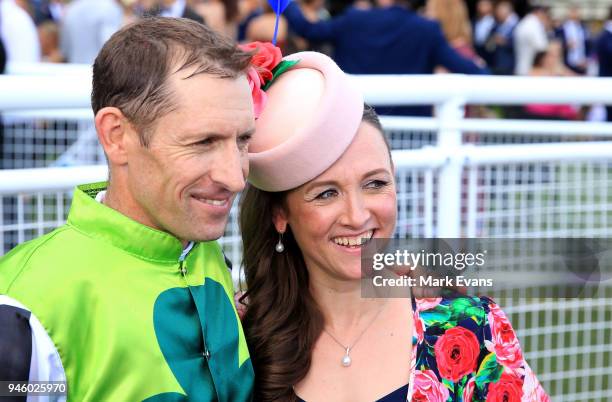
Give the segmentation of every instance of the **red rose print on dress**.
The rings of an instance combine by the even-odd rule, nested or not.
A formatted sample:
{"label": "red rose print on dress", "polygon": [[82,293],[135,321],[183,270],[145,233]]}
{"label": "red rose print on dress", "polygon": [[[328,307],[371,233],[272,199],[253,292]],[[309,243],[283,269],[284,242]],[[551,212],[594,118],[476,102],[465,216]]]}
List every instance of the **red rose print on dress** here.
{"label": "red rose print on dress", "polygon": [[417,342],[420,343],[424,340],[424,329],[425,327],[423,321],[420,317],[418,310],[414,313],[414,327],[416,330],[417,338]]}
{"label": "red rose print on dress", "polygon": [[446,331],[436,342],[434,348],[436,360],[440,375],[444,378],[451,381],[456,382],[466,375],[472,373],[476,370],[478,362],[478,357],[480,353],[480,346],[477,337],[470,331],[462,327],[455,327]]}
{"label": "red rose print on dress", "polygon": [[417,311],[423,311],[430,310],[434,308],[441,302],[442,298],[438,297],[440,298],[418,298],[416,299]]}
{"label": "red rose print on dress", "polygon": [[486,402],[521,402],[523,393],[522,386],[523,388],[523,381],[514,375],[505,371],[497,382],[489,384],[488,392]]}
{"label": "red rose print on dress", "polygon": [[471,402],[475,387],[475,377],[472,377],[467,383],[463,391],[463,401],[466,402]]}
{"label": "red rose print on dress", "polygon": [[495,304],[491,304],[488,316],[492,337],[492,341],[485,341],[485,345],[489,351],[495,353],[497,361],[504,366],[513,369],[519,368],[523,362],[523,356],[518,339],[511,325],[504,312]]}
{"label": "red rose print on dress", "polygon": [[414,376],[414,386],[412,402],[446,402],[449,396],[449,392],[442,383],[439,382],[434,371],[430,370],[423,371],[417,370]]}
{"label": "red rose print on dress", "polygon": [[522,388],[523,394],[520,402],[550,402],[548,395],[544,391],[542,387],[536,377],[533,371],[527,366],[527,372],[523,380],[523,384]]}

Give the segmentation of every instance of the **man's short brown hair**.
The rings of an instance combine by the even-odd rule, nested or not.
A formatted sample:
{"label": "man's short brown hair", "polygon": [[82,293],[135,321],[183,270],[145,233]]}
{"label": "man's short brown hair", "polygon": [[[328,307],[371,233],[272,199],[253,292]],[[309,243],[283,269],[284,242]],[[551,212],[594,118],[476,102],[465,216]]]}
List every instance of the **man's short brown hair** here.
{"label": "man's short brown hair", "polygon": [[251,57],[251,53],[240,50],[234,42],[227,38],[217,34],[202,24],[187,19],[177,18],[145,18],[122,29],[114,34],[105,44],[94,62],[93,71],[92,107],[95,115],[101,108],[109,106],[118,107],[139,132],[141,144],[147,146],[150,139],[150,130],[157,119],[176,109],[176,105],[167,81],[171,74],[187,68],[197,68],[191,76],[202,73],[209,74],[223,78],[235,78],[247,71]]}

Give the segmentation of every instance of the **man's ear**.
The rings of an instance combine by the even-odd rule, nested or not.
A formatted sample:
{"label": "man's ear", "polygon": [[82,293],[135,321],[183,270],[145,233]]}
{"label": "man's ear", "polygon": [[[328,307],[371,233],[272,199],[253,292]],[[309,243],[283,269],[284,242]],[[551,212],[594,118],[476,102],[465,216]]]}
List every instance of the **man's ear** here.
{"label": "man's ear", "polygon": [[272,220],[277,232],[281,233],[285,233],[288,223],[287,213],[283,207],[278,206],[273,208],[272,215]]}
{"label": "man's ear", "polygon": [[127,164],[127,142],[130,136],[128,131],[132,130],[131,126],[121,111],[115,107],[104,107],[97,112],[95,118],[95,125],[99,141],[102,146],[110,164],[115,165],[123,165]]}

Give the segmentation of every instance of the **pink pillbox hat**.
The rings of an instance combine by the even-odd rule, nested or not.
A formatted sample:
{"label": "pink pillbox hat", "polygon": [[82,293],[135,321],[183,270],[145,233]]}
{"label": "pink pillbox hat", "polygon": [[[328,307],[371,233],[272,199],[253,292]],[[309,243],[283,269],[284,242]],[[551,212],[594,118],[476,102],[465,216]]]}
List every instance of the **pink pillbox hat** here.
{"label": "pink pillbox hat", "polygon": [[348,78],[330,58],[320,53],[312,52],[302,52],[287,56],[283,60],[299,60],[299,62],[277,78],[266,92],[268,97],[266,106],[256,122],[256,130],[249,147],[250,173],[248,179],[251,184],[260,189],[272,192],[284,191],[298,187],[321,174],[340,158],[352,141],[361,122],[363,110],[363,95],[351,85]]}

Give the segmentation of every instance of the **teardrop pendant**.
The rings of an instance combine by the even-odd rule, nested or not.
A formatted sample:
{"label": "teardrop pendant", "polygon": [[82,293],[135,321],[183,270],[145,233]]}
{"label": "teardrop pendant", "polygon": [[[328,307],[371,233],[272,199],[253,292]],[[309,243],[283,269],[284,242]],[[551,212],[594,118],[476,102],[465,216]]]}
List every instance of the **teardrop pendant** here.
{"label": "teardrop pendant", "polygon": [[341,362],[343,367],[348,367],[350,366],[352,361],[350,355],[349,357],[350,348],[346,348],[346,353],[342,359],[342,361]]}

